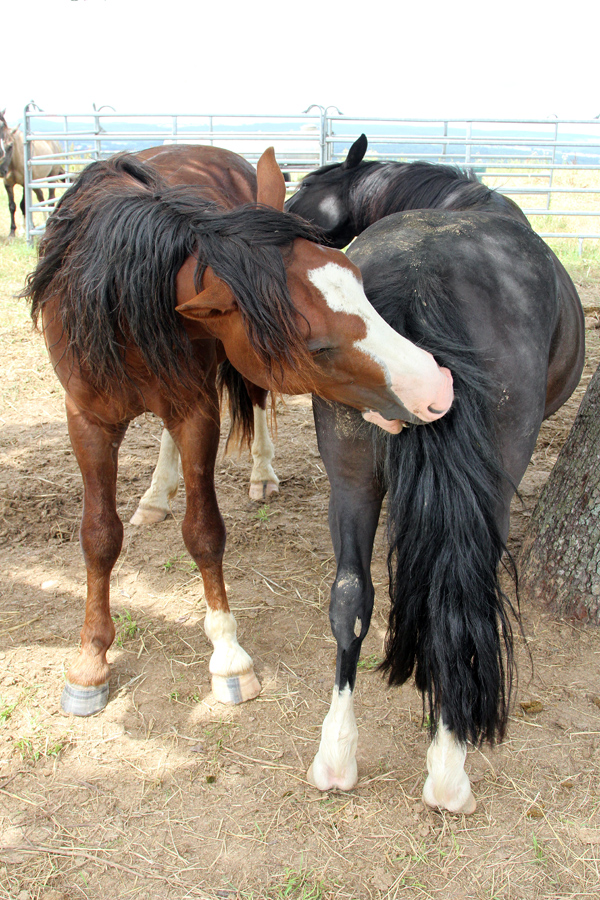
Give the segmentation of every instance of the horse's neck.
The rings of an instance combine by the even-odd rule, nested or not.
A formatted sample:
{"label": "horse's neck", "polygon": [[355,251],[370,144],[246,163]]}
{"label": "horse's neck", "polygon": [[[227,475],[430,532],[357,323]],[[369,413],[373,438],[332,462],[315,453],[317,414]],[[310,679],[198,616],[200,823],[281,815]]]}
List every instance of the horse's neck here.
{"label": "horse's neck", "polygon": [[349,191],[349,202],[358,235],[372,224],[387,215],[406,209],[414,209],[411,194],[404,196],[401,189],[403,172],[409,167],[405,164],[389,163],[371,163],[362,170],[359,168]]}
{"label": "horse's neck", "polygon": [[379,219],[396,212],[432,208],[460,209],[481,206],[489,202],[490,190],[459,172],[454,172],[434,167],[423,169],[417,164],[390,163],[374,163],[364,171],[361,178],[357,178],[353,186],[352,206],[358,234]]}

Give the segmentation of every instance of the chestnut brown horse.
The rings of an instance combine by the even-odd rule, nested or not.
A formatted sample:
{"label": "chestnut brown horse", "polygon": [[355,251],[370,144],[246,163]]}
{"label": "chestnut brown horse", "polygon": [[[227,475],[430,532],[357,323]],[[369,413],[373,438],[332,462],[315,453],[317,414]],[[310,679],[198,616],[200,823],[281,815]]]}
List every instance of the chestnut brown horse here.
{"label": "chestnut brown horse", "polygon": [[[0,113],[0,175],[4,180],[5,188],[7,193],[11,223],[9,236],[13,237],[16,232],[16,205],[14,197],[14,187],[19,184],[24,190],[25,176],[24,145],[23,135],[18,128],[10,129],[6,121],[5,110]],[[64,175],[64,168],[59,164],[46,162],[42,160],[32,167],[32,178],[37,179]],[[33,157],[49,157],[62,152],[60,145],[54,141],[37,140],[32,143],[31,152]],[[33,189],[40,204],[44,199],[43,191],[39,188]],[[25,216],[25,192],[20,205],[21,211]],[[55,188],[51,187],[49,191],[49,199],[53,199],[55,195]]]}
{"label": "chestnut brown horse", "polygon": [[162,418],[180,453],[188,503],[182,526],[185,545],[201,572],[207,606],[205,630],[214,647],[210,663],[214,696],[228,703],[256,697],[260,689],[249,655],[237,644],[235,619],[230,611],[222,571],[225,531],[215,495],[214,468],[219,436],[218,363],[225,358],[251,383],[275,392],[306,393],[347,404],[391,432],[400,430],[404,421],[416,424],[431,422],[445,414],[453,402],[452,376],[428,354],[397,334],[374,310],[363,293],[359,271],[341,252],[320,246],[311,225],[283,212],[285,185],[271,149],[258,162],[256,204],[225,211],[207,199],[201,187],[169,185],[155,166],[127,154],[90,165],[59,202],[40,245],[40,259],[23,295],[31,299],[33,320],[41,323],[53,367],[65,390],[69,435],[83,477],[84,499],[80,539],[87,570],[87,598],[80,653],[68,672],[61,705],[68,712],[84,716],[102,710],[108,699],[109,666],[106,655],[115,635],[109,604],[109,578],[122,546],[123,528],[115,507],[118,450],[131,419],[148,410]]}
{"label": "chestnut brown horse", "polygon": [[[256,200],[257,185],[255,169],[241,156],[225,149],[201,145],[163,146],[140,151],[136,156],[152,163],[170,184],[201,186],[207,199],[213,200],[226,210]],[[230,412],[237,412],[243,421],[234,423],[233,433],[239,432],[242,440],[250,445],[253,461],[249,491],[250,499],[263,500],[279,490],[279,480],[273,468],[274,446],[269,433],[266,409],[268,392],[240,378],[224,362],[220,371],[221,378],[240,401]],[[163,429],[159,458],[149,487],[142,497],[130,521],[137,525],[147,525],[161,521],[170,513],[170,504],[180,486],[179,453],[167,429]]]}

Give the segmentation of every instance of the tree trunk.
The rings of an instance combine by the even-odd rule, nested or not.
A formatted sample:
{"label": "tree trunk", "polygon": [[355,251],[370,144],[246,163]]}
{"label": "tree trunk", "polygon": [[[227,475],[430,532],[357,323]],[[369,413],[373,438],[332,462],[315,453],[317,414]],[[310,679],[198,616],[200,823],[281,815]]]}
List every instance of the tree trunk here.
{"label": "tree trunk", "polygon": [[600,625],[600,366],[589,385],[570,433],[536,505],[525,536],[519,560],[520,579],[522,598],[542,599],[555,613]]}

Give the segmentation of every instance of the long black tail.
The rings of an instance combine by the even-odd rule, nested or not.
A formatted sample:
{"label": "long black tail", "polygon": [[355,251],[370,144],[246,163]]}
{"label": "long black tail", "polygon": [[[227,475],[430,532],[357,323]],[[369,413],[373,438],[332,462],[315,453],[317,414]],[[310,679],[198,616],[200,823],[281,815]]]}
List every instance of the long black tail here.
{"label": "long black tail", "polygon": [[[513,676],[512,631],[507,613],[510,604],[499,586],[498,567],[505,549],[498,525],[502,472],[491,413],[491,388],[467,336],[452,295],[440,280],[419,275],[411,290],[401,294],[412,298],[413,309],[403,310],[402,332],[431,351],[440,363],[450,368],[454,376],[455,402],[451,411],[433,425],[411,428],[387,440],[386,470],[388,486],[389,569],[391,608],[383,669],[388,672],[390,683],[404,683],[414,671],[416,683],[427,704],[431,731],[435,732],[440,716],[460,741],[502,740],[507,719]],[[393,297],[388,298],[388,315],[382,297],[374,304],[393,325]]]}

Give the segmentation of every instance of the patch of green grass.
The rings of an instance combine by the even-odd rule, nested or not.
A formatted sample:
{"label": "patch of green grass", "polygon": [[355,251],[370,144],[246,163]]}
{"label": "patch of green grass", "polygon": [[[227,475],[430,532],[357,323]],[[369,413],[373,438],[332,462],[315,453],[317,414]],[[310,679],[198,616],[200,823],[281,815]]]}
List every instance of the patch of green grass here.
{"label": "patch of green grass", "polygon": [[11,718],[12,714],[18,705],[19,701],[15,700],[16,701],[3,702],[0,708],[0,723],[5,723]]}
{"label": "patch of green grass", "polygon": [[534,852],[534,862],[539,865],[543,865],[546,864],[547,860],[546,854],[542,844],[538,840],[535,834],[532,834],[532,841]]}
{"label": "patch of green grass", "polygon": [[20,738],[14,742],[14,747],[20,754],[23,761],[28,762],[32,762],[34,763],[38,761],[41,755],[39,748],[34,745],[33,741],[29,738]]}
{"label": "patch of green grass", "polygon": [[64,749],[70,742],[68,738],[50,739],[47,735],[45,738],[40,735],[35,736],[18,738],[13,743],[13,747],[20,754],[22,761],[32,764],[37,763],[40,759],[47,758],[57,758]]}
{"label": "patch of green grass", "polygon": [[117,634],[116,638],[118,646],[122,647],[128,641],[132,640],[137,634],[139,630],[137,623],[133,618],[131,614],[127,609],[122,612],[115,614],[112,618],[114,623],[117,628]]}
{"label": "patch of green grass", "polygon": [[381,664],[382,660],[375,654],[370,654],[370,655],[360,659],[357,668],[364,671],[371,671],[377,668]]}
{"label": "patch of green grass", "polygon": [[310,871],[302,870],[286,869],[281,883],[273,887],[269,893],[269,899],[276,900],[322,900],[325,896],[323,882]]}
{"label": "patch of green grass", "polygon": [[274,514],[270,510],[268,505],[266,503],[256,511],[255,516],[261,524],[266,524],[270,517]]}
{"label": "patch of green grass", "polygon": [[198,571],[198,567],[195,561],[189,558],[185,552],[181,554],[170,558],[160,567],[167,573],[172,573],[178,568],[178,564],[185,560],[185,564],[184,568],[193,573]]}

